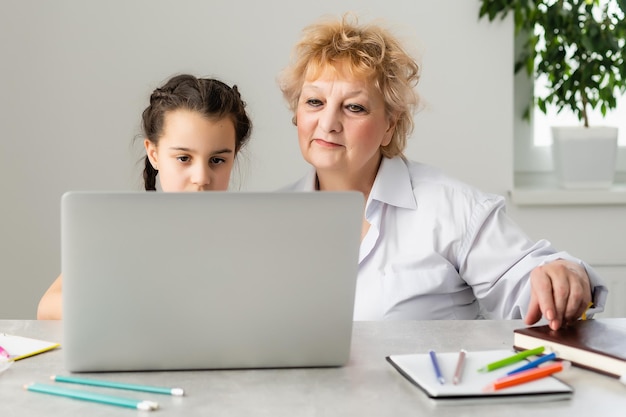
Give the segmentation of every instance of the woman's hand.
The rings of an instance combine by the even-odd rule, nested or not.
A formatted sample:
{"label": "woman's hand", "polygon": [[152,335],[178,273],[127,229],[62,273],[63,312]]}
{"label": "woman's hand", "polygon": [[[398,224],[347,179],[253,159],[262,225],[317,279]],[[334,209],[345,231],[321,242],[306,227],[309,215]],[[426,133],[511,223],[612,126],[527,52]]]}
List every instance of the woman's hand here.
{"label": "woman's hand", "polygon": [[584,267],[577,263],[564,260],[557,260],[534,269],[530,274],[531,288],[531,296],[527,315],[525,321],[528,326],[537,322],[543,315],[548,321],[551,329],[557,330],[565,323],[576,320],[585,312],[592,298],[590,280]]}

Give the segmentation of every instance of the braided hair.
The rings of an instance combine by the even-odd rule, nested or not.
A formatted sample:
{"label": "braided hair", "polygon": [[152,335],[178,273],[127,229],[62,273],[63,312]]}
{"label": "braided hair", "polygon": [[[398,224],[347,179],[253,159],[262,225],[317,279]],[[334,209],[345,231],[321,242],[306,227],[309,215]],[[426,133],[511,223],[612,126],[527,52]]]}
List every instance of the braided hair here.
{"label": "braided hair", "polygon": [[[252,125],[251,121],[245,110],[246,104],[242,99],[236,84],[232,88],[217,79],[197,78],[193,75],[183,74],[172,77],[162,86],[153,91],[150,97],[150,104],[142,113],[142,126],[145,137],[156,145],[163,134],[165,117],[166,113],[181,109],[195,111],[206,117],[218,119],[229,117],[233,122],[235,129],[235,154],[248,142],[251,133]],[[143,175],[145,190],[150,191],[156,191],[156,178],[158,171],[152,166],[147,155],[144,159],[144,168]]]}

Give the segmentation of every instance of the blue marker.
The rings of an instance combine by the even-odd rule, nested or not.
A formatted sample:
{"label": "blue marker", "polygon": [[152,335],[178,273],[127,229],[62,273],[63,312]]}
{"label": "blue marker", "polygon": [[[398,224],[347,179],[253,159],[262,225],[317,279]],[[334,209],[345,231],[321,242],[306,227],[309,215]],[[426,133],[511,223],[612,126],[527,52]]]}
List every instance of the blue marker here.
{"label": "blue marker", "polygon": [[524,365],[513,370],[507,373],[507,375],[511,375],[519,372],[534,368],[541,364],[551,360],[556,359],[556,353],[552,353],[548,354],[541,357]]}
{"label": "blue marker", "polygon": [[445,384],[445,380],[442,375],[439,366],[436,354],[433,350],[430,350],[429,353],[433,366],[435,373],[436,376],[440,384]]}

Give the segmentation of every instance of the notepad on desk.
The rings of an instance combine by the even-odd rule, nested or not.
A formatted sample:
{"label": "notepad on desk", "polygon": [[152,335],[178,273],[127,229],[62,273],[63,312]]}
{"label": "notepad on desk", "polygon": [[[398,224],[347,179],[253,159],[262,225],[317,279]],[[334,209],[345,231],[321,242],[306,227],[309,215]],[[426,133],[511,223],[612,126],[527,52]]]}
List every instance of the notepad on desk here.
{"label": "notepad on desk", "polygon": [[574,365],[611,376],[618,377],[626,374],[626,318],[579,320],[554,331],[546,325],[515,329],[514,334],[514,347],[518,350],[532,349],[537,346],[545,346],[547,350],[555,352],[560,359],[571,361]]}
{"label": "notepad on desk", "polygon": [[9,360],[16,361],[54,349],[61,345],[58,343],[46,341],[25,337],[0,333],[0,345],[9,355]]}
{"label": "notepad on desk", "polygon": [[502,402],[547,401],[569,399],[573,395],[574,389],[567,384],[552,376],[547,377],[512,387],[492,392],[485,392],[485,387],[502,377],[525,362],[519,362],[488,372],[479,372],[479,369],[490,363],[510,356],[515,353],[510,350],[492,350],[488,351],[467,351],[465,358],[464,369],[458,384],[453,384],[453,377],[457,363],[459,352],[438,352],[437,357],[441,373],[445,380],[444,385],[439,382],[435,374],[429,353],[393,355],[387,357],[388,362],[406,378],[420,389],[437,404],[458,405],[475,402],[489,401]]}

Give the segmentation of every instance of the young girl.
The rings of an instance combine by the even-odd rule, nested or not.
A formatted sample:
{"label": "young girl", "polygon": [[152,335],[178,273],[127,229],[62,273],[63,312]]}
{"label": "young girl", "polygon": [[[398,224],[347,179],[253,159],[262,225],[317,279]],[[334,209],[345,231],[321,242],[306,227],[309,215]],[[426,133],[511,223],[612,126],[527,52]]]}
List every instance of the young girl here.
{"label": "young girl", "polygon": [[[227,190],[236,156],[249,139],[252,125],[245,109],[246,104],[242,99],[236,86],[230,87],[219,80],[198,78],[184,74],[172,78],[152,93],[149,105],[141,115],[146,153],[143,177],[146,191],[157,190],[157,175],[162,191],[170,192]],[[44,294],[39,303],[37,319],[62,319],[62,275],[60,275]]]}

